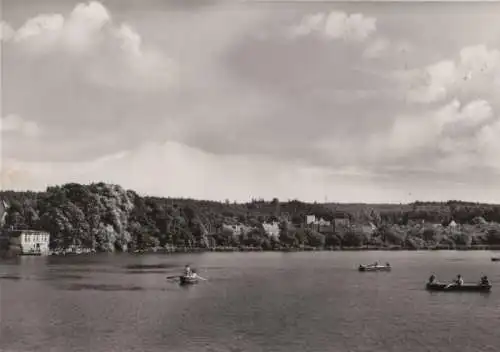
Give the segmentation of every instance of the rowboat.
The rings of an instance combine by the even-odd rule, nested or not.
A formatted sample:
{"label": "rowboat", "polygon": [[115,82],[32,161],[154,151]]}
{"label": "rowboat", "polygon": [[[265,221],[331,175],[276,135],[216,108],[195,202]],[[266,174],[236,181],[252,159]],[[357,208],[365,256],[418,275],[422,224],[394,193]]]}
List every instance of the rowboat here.
{"label": "rowboat", "polygon": [[459,285],[454,284],[450,285],[446,283],[426,283],[426,289],[430,291],[446,291],[446,292],[450,291],[459,292],[490,292],[492,285],[490,284],[475,284],[471,283]]}
{"label": "rowboat", "polygon": [[391,266],[389,265],[359,265],[358,271],[359,270],[360,272],[377,271],[391,271]]}
{"label": "rowboat", "polygon": [[500,257],[493,257],[492,256],[491,261],[496,262],[498,262],[496,261],[500,262]]}
{"label": "rowboat", "polygon": [[198,283],[198,277],[196,276],[191,276],[181,275],[183,276],[179,276],[180,284],[183,285],[195,284]]}

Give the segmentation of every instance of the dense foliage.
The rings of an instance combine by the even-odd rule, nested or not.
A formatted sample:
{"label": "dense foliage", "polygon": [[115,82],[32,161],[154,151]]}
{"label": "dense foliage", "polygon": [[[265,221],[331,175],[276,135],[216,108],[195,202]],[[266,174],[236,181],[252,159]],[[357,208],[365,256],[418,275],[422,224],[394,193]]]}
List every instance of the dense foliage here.
{"label": "dense foliage", "polygon": [[[413,248],[436,246],[466,246],[483,244],[500,245],[500,206],[452,201],[444,203],[418,203],[397,205],[337,204],[311,204],[294,200],[285,202],[257,200],[242,204],[236,203],[150,197],[142,197],[133,191],[125,190],[119,186],[100,183],[88,185],[72,184],[50,187],[44,192],[24,192],[2,191],[0,197],[9,205],[4,222],[3,229],[28,229],[48,231],[51,235],[51,248],[58,249],[74,246],[102,251],[129,250],[168,247],[188,247],[241,246],[268,249],[288,247],[326,247],[399,246]],[[326,228],[312,228],[304,225],[308,214],[334,222],[337,226]],[[264,223],[274,223],[279,226],[277,236],[270,235],[264,228]],[[239,226],[235,232],[233,225]]]}

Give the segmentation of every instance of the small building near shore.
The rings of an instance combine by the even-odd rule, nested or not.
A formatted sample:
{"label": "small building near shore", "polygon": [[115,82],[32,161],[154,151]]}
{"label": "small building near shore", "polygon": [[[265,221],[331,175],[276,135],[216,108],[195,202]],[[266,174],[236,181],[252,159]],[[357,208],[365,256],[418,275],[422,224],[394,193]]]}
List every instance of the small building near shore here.
{"label": "small building near shore", "polygon": [[49,255],[50,234],[44,231],[28,230],[11,230],[6,232],[1,237],[0,245],[2,249],[8,251],[13,248],[17,248],[17,249],[21,255]]}
{"label": "small building near shore", "polygon": [[325,233],[334,232],[335,228],[335,224],[330,221],[328,221],[322,218],[318,218],[314,215],[307,215],[306,217],[306,221],[305,226],[310,229],[314,230],[320,233]]}

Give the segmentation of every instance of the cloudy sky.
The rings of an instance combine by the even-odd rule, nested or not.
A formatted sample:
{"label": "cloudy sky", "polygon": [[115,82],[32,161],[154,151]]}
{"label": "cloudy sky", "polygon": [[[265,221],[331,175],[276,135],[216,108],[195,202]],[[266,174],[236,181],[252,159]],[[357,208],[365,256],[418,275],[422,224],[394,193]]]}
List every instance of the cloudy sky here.
{"label": "cloudy sky", "polygon": [[69,0],[2,0],[1,39],[2,44],[1,179],[3,189],[44,189],[47,185],[99,181],[116,183],[144,194],[215,199],[247,200],[253,197],[330,201],[397,202],[457,199],[500,203],[500,3],[475,2],[361,2],[169,0],[107,0],[88,2]]}

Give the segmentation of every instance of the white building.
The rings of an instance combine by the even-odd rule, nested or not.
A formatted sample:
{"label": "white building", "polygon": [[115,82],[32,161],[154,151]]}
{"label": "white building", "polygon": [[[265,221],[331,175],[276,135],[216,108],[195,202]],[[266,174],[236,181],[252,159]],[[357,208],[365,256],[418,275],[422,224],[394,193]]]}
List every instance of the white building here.
{"label": "white building", "polygon": [[223,224],[222,227],[222,229],[228,231],[232,231],[233,235],[236,236],[246,235],[248,233],[252,230],[252,228],[248,226],[241,224],[232,224],[234,225]]}
{"label": "white building", "polygon": [[314,215],[307,215],[306,218],[306,224],[309,225],[329,226],[331,225],[331,222],[323,219],[324,218],[319,218],[319,219]]}
{"label": "white building", "polygon": [[19,245],[21,250],[21,254],[44,255],[48,255],[49,253],[50,234],[46,232],[41,231],[27,230],[12,230],[14,231],[9,231],[8,236],[10,237],[10,241],[11,245]]}
{"label": "white building", "polygon": [[314,215],[307,215],[306,218],[306,223],[307,225],[314,224],[316,221],[316,216]]}
{"label": "white building", "polygon": [[321,233],[324,232],[330,232],[334,231],[334,224],[330,221],[325,220],[322,218],[317,219],[315,215],[307,215],[306,218],[306,226],[311,229],[313,229]]}

